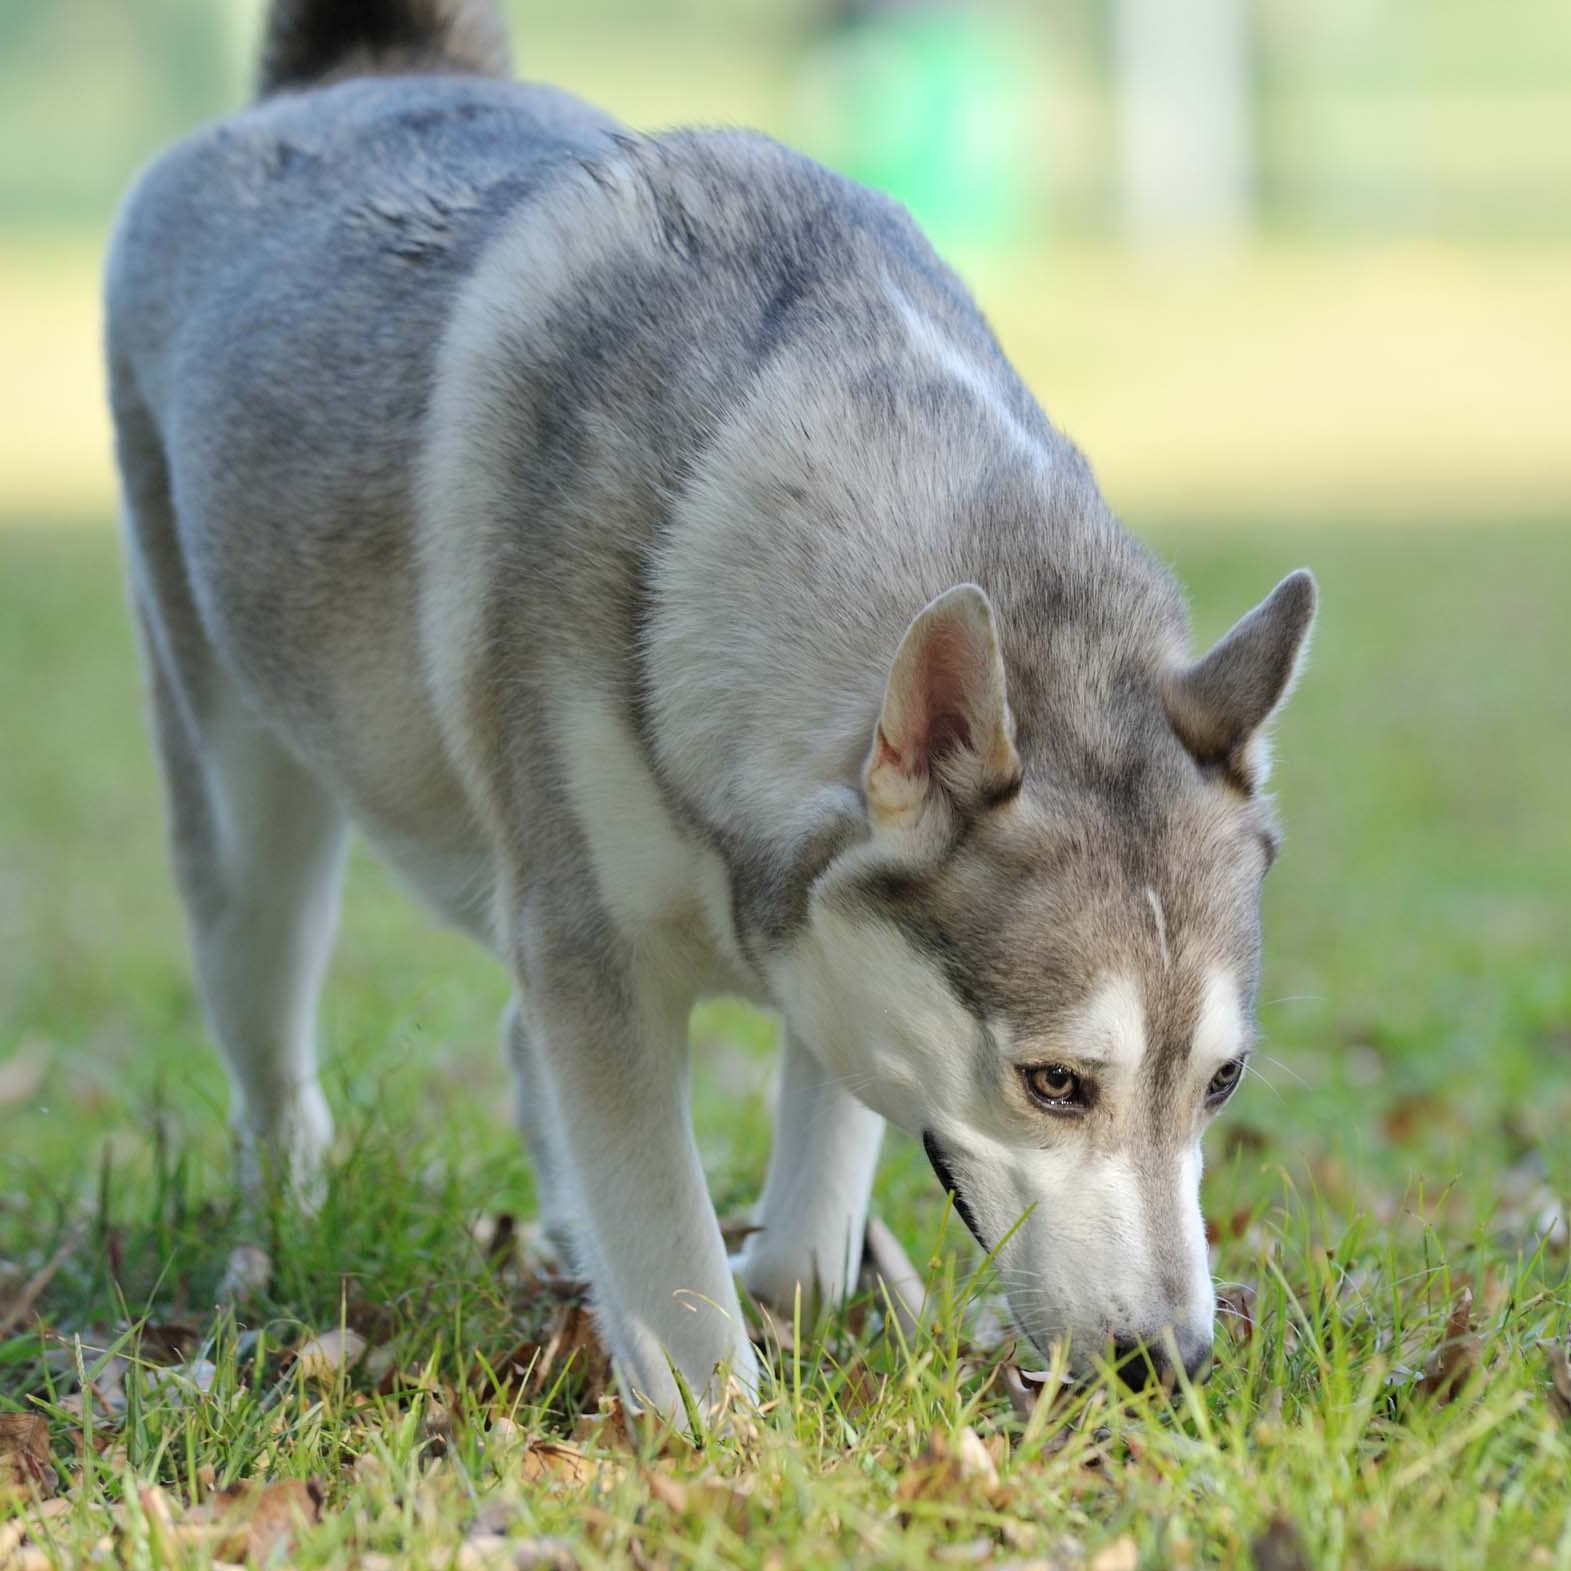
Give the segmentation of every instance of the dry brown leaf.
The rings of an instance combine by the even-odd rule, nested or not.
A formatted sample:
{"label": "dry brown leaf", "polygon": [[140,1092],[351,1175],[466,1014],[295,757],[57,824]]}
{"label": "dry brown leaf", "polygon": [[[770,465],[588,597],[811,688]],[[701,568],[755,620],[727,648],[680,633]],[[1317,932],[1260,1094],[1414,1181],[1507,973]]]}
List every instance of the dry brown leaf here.
{"label": "dry brown leaf", "polygon": [[649,1417],[630,1413],[617,1394],[601,1394],[596,1412],[580,1414],[572,1437],[576,1444],[638,1452],[647,1435],[641,1436],[638,1430],[640,1424],[651,1425],[653,1421]]}
{"label": "dry brown leaf", "polygon": [[1087,1563],[1087,1571],[1137,1571],[1139,1560],[1138,1544],[1132,1536],[1124,1535],[1099,1550]]}
{"label": "dry brown leaf", "polygon": [[1446,1404],[1454,1400],[1483,1359],[1483,1345],[1473,1322],[1473,1295],[1471,1287],[1463,1286],[1455,1297],[1447,1324],[1445,1340],[1430,1358],[1418,1383],[1418,1388],[1438,1404]]}
{"label": "dry brown leaf", "polygon": [[611,1382],[611,1358],[598,1337],[590,1310],[581,1302],[569,1301],[562,1306],[553,1330],[544,1343],[527,1338],[496,1361],[477,1361],[468,1378],[469,1387],[479,1395],[507,1405],[521,1394],[534,1397],[546,1389],[568,1366],[584,1384],[582,1399],[592,1406],[608,1395]]}
{"label": "dry brown leaf", "polygon": [[520,1474],[526,1480],[536,1482],[561,1482],[581,1486],[591,1482],[596,1470],[596,1464],[579,1450],[553,1442],[533,1441],[519,1459]]}
{"label": "dry brown leaf", "polygon": [[1046,1371],[1028,1371],[1013,1363],[1004,1363],[1000,1369],[1000,1381],[1015,1413],[1023,1421],[1029,1420],[1034,1412],[1050,1377]]}
{"label": "dry brown leaf", "polygon": [[173,1530],[178,1543],[206,1549],[215,1559],[262,1561],[281,1544],[291,1541],[300,1528],[321,1521],[323,1490],[316,1480],[287,1479],[265,1484],[243,1481],[213,1494],[207,1501],[189,1511]]}
{"label": "dry brown leaf", "polygon": [[346,1328],[338,1328],[309,1339],[295,1350],[295,1361],[305,1378],[330,1383],[342,1373],[354,1367],[364,1355],[367,1347],[366,1339],[357,1332]]}
{"label": "dry brown leaf", "polygon": [[874,1375],[862,1358],[858,1358],[847,1364],[841,1372],[841,1380],[836,1399],[841,1413],[853,1421],[861,1419],[877,1407],[884,1394],[886,1377]]}
{"label": "dry brown leaf", "polygon": [[500,1401],[509,1402],[522,1391],[534,1392],[538,1388],[543,1371],[544,1347],[538,1341],[525,1339],[494,1363],[477,1362],[469,1377],[470,1388],[483,1396],[494,1397]]}
{"label": "dry brown leaf", "polygon": [[58,1563],[55,1558],[39,1546],[31,1544],[19,1545],[3,1562],[4,1571],[54,1571]]}
{"label": "dry brown leaf", "polygon": [[1551,1380],[1550,1397],[1551,1409],[1563,1420],[1571,1424],[1571,1337],[1561,1342],[1550,1345],[1549,1352]]}
{"label": "dry brown leaf", "polygon": [[136,1335],[136,1354],[142,1362],[162,1366],[185,1364],[196,1351],[200,1342],[200,1333],[193,1327],[179,1323],[144,1325]]}
{"label": "dry brown leaf", "polygon": [[685,1515],[688,1509],[689,1493],[686,1485],[666,1472],[655,1468],[646,1468],[643,1472],[643,1478],[650,1495],[675,1515]]}
{"label": "dry brown leaf", "polygon": [[1272,1521],[1264,1531],[1253,1540],[1251,1552],[1254,1571],[1311,1571],[1311,1562],[1297,1529],[1288,1518],[1279,1516]]}
{"label": "dry brown leaf", "polygon": [[751,1513],[751,1490],[746,1484],[728,1481],[711,1472],[685,1480],[679,1480],[662,1467],[643,1468],[641,1476],[651,1497],[677,1516],[691,1516],[702,1522],[721,1522],[736,1534],[745,1533]]}
{"label": "dry brown leaf", "polygon": [[1036,1437],[1045,1453],[1051,1456],[1064,1449],[1078,1426],[1079,1418],[1071,1404],[1063,1399],[1075,1391],[1075,1382],[1065,1369],[1025,1370],[1012,1362],[1000,1366],[1000,1381],[1016,1414],[1027,1427],[1027,1434]]}
{"label": "dry brown leaf", "polygon": [[17,1496],[48,1499],[57,1492],[59,1481],[50,1450],[48,1421],[37,1413],[0,1414],[0,1500]]}
{"label": "dry brown leaf", "polygon": [[1217,1293],[1216,1303],[1217,1313],[1230,1335],[1239,1343],[1246,1344],[1251,1341],[1257,1328],[1256,1312],[1257,1296],[1255,1288],[1245,1283],[1229,1283]]}
{"label": "dry brown leaf", "polygon": [[980,1499],[991,1505],[999,1488],[998,1474],[993,1460],[973,1428],[965,1425],[952,1437],[940,1427],[933,1430],[922,1453],[903,1473],[896,1491],[897,1499],[904,1504],[920,1501],[965,1500]]}
{"label": "dry brown leaf", "polygon": [[1410,1144],[1422,1132],[1447,1127],[1452,1121],[1450,1109],[1443,1099],[1432,1092],[1420,1091],[1402,1094],[1388,1106],[1382,1118],[1382,1125],[1388,1139],[1397,1144]]}
{"label": "dry brown leaf", "polygon": [[762,1230],[760,1226],[749,1217],[739,1216],[730,1216],[720,1220],[720,1229],[728,1254],[734,1255],[748,1238]]}
{"label": "dry brown leaf", "polygon": [[788,1354],[795,1350],[794,1320],[778,1315],[772,1307],[760,1300],[752,1300],[750,1307],[756,1315],[756,1323],[749,1325],[749,1336],[754,1345],[766,1349],[773,1348]]}

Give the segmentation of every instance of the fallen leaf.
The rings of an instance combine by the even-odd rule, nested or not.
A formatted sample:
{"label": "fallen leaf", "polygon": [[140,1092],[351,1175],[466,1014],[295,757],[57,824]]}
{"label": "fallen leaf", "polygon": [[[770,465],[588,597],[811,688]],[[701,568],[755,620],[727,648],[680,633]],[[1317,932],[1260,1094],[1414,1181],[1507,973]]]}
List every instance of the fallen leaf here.
{"label": "fallen leaf", "polygon": [[329,1382],[356,1365],[365,1353],[367,1345],[365,1338],[355,1331],[345,1328],[337,1328],[311,1338],[295,1350],[295,1361],[306,1379]]}
{"label": "fallen leaf", "polygon": [[[575,1426],[572,1439],[578,1445],[592,1445],[599,1449],[615,1449],[633,1452],[646,1450],[653,1441],[653,1431],[660,1426],[652,1415],[630,1413],[617,1394],[601,1394],[596,1411],[581,1413]],[[675,1444],[680,1431],[668,1431],[665,1447]]]}
{"label": "fallen leaf", "polygon": [[314,1480],[287,1479],[265,1484],[242,1481],[216,1493],[188,1513],[172,1531],[181,1543],[205,1549],[214,1559],[263,1561],[285,1542],[291,1542],[300,1528],[320,1521],[324,1496],[321,1486]]}
{"label": "fallen leaf", "polygon": [[179,1323],[144,1325],[134,1333],[136,1357],[143,1362],[160,1366],[184,1364],[192,1357],[200,1343],[200,1333],[193,1327]]}
{"label": "fallen leaf", "polygon": [[749,1217],[731,1216],[721,1219],[720,1224],[721,1235],[729,1255],[734,1255],[746,1239],[762,1230],[760,1226]]}
{"label": "fallen leaf", "polygon": [[1253,1540],[1251,1552],[1254,1571],[1311,1571],[1311,1562],[1297,1529],[1289,1519],[1279,1516],[1272,1521],[1264,1531]]}
{"label": "fallen leaf", "polygon": [[593,1479],[596,1465],[583,1453],[573,1448],[553,1442],[535,1441],[530,1444],[519,1459],[520,1474],[524,1479],[534,1482],[563,1482],[575,1485],[585,1485]]}
{"label": "fallen leaf", "polygon": [[1229,1332],[1238,1342],[1247,1344],[1253,1337],[1257,1328],[1256,1313],[1257,1293],[1252,1286],[1242,1283],[1227,1283],[1217,1294],[1217,1313]]}
{"label": "fallen leaf", "polygon": [[429,1456],[437,1457],[446,1455],[454,1433],[454,1415],[451,1407],[445,1402],[432,1398],[424,1403],[420,1421],[422,1438]]}
{"label": "fallen leaf", "polygon": [[611,1378],[611,1359],[596,1330],[591,1312],[585,1304],[574,1302],[565,1305],[555,1329],[545,1345],[539,1367],[541,1374],[558,1364],[574,1364],[585,1383],[585,1400],[593,1403],[608,1389]]}
{"label": "fallen leaf", "polygon": [[796,1340],[793,1320],[780,1315],[762,1300],[750,1300],[748,1307],[752,1313],[749,1325],[749,1336],[754,1345],[764,1349],[774,1349],[786,1355],[795,1351]]}
{"label": "fallen leaf", "polygon": [[50,1450],[48,1421],[41,1415],[34,1413],[0,1413],[0,1501],[18,1496],[48,1499],[57,1492],[59,1481]]}
{"label": "fallen leaf", "polygon": [[995,1464],[973,1428],[963,1425],[952,1437],[942,1428],[934,1428],[922,1453],[903,1473],[897,1487],[897,1499],[906,1505],[918,1501],[981,1499],[991,1505],[1000,1484]]}
{"label": "fallen leaf", "polygon": [[651,1496],[675,1515],[685,1515],[688,1509],[689,1495],[686,1485],[666,1472],[651,1468],[644,1471],[644,1482]]}
{"label": "fallen leaf", "polygon": [[1551,1380],[1550,1401],[1552,1410],[1564,1421],[1571,1423],[1571,1337],[1549,1347]]}
{"label": "fallen leaf", "polygon": [[1483,1344],[1475,1329],[1473,1319],[1473,1295],[1471,1287],[1464,1286],[1456,1294],[1448,1321],[1445,1339],[1426,1364],[1417,1387],[1434,1401],[1443,1405],[1454,1400],[1482,1360]]}
{"label": "fallen leaf", "polygon": [[1000,1381],[1017,1416],[1023,1421],[1029,1420],[1034,1412],[1046,1386],[1049,1376],[1045,1371],[1028,1371],[1013,1363],[1005,1363],[1000,1370]]}
{"label": "fallen leaf", "polygon": [[1382,1118],[1382,1126],[1388,1139],[1397,1144],[1410,1144],[1421,1131],[1448,1126],[1450,1110],[1442,1099],[1433,1092],[1419,1091],[1400,1095],[1388,1106]]}
{"label": "fallen leaf", "polygon": [[853,1421],[861,1419],[876,1407],[883,1396],[886,1382],[884,1377],[874,1375],[862,1358],[858,1357],[842,1368],[835,1399],[841,1413]]}
{"label": "fallen leaf", "polygon": [[1087,1571],[1137,1571],[1139,1560],[1139,1552],[1136,1540],[1131,1536],[1125,1535],[1101,1549],[1087,1563]]}
{"label": "fallen leaf", "polygon": [[538,1341],[525,1339],[494,1363],[478,1360],[469,1377],[470,1388],[481,1395],[509,1403],[522,1391],[533,1392],[538,1386],[544,1348]]}

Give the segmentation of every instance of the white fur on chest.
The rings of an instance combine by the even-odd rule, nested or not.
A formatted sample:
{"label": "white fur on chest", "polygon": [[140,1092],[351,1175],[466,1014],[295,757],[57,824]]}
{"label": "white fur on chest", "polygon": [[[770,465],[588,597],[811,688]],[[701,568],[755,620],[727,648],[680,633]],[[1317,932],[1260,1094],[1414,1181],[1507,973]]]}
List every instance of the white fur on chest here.
{"label": "white fur on chest", "polygon": [[620,933],[661,963],[685,967],[695,996],[722,991],[757,997],[760,989],[735,941],[728,874],[720,856],[681,831],[664,802],[660,789],[627,726],[602,699],[580,698],[565,705],[552,726],[566,769],[573,811],[584,833],[601,901]]}

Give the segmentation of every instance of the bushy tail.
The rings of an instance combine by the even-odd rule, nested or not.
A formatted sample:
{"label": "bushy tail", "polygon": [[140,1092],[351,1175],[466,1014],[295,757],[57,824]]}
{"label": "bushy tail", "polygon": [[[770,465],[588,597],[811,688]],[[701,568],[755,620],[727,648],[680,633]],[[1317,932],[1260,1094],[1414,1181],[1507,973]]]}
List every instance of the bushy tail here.
{"label": "bushy tail", "polygon": [[510,75],[510,58],[506,30],[495,0],[270,0],[261,63],[261,95],[359,75],[446,71],[493,76]]}

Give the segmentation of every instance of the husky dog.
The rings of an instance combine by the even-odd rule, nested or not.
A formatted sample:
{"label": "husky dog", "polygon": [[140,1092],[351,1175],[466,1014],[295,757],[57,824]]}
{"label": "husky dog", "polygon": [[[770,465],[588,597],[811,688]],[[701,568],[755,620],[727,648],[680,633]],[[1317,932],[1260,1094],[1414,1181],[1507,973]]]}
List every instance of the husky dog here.
{"label": "husky dog", "polygon": [[1065,1337],[1078,1364],[1138,1347],[1143,1371],[1207,1362],[1214,1307],[1198,1193],[1201,1133],[1243,1075],[1258,970],[1260,885],[1275,848],[1261,731],[1292,682],[1314,613],[1313,579],[1296,572],[1198,661],[1175,582],[1111,516],[1080,453],[1047,422],[966,292],[899,207],[759,135],[725,130],[638,136],[558,90],[507,82],[502,25],[483,0],[274,0],[259,104],[184,141],[145,171],[121,215],[108,270],[108,346],[134,600],[201,995],[229,1069],[243,1150],[308,1182],[330,1141],[313,1031],[351,821],[437,912],[494,950],[518,986],[503,1029],[548,1222],[591,1281],[604,1332],[628,1386],[661,1411],[759,1378],[690,1124],[685,1023],[696,997],[728,991],[775,1007],[785,1024],[777,1135],[741,1281],[765,1301],[842,1294],[854,1280],[883,1119],[921,1140],[961,1219],[998,1260],[1019,1325],[1040,1346]]}

